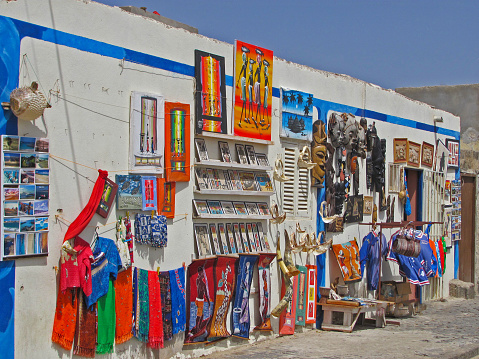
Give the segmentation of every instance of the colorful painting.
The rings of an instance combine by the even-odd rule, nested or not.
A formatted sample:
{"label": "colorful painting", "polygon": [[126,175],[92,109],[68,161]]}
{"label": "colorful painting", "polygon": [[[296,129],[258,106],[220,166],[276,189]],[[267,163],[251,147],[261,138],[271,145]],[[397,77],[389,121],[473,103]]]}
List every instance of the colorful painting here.
{"label": "colorful painting", "polygon": [[162,96],[138,92],[132,92],[131,96],[130,115],[130,143],[129,170],[138,173],[162,174],[164,169],[164,132],[165,128],[164,123],[164,100]]}
{"label": "colorful painting", "polygon": [[448,162],[448,166],[452,168],[458,168],[459,166],[459,144],[460,144],[459,140],[451,139],[447,138],[449,139],[446,139],[446,146],[449,152]]}
{"label": "colorful painting", "polygon": [[166,182],[164,178],[157,178],[158,200],[158,213],[165,216],[167,218],[174,218],[175,214],[175,202],[176,182]]}
{"label": "colorful painting", "polygon": [[3,174],[3,183],[6,184],[19,184],[20,182],[19,178],[20,178],[18,169],[4,169]]}
{"label": "colorful painting", "polygon": [[313,105],[313,95],[308,93],[281,88],[282,118],[282,127],[280,136],[288,138],[306,140],[312,142]]}
{"label": "colorful painting", "polygon": [[237,268],[236,285],[232,314],[232,335],[239,338],[245,339],[249,339],[250,323],[249,298],[254,268],[259,256],[251,254],[241,254]]}
{"label": "colorful painting", "polygon": [[20,167],[20,154],[18,153],[4,153],[4,166],[7,167]]}
{"label": "colorful painting", "polygon": [[36,138],[32,137],[21,137],[20,140],[20,145],[19,150],[21,151],[32,152],[35,150],[35,146]]}
{"label": "colorful painting", "polygon": [[118,184],[117,184],[108,178],[106,178],[105,181],[103,193],[96,211],[102,218],[107,218],[118,189]]}
{"label": "colorful painting", "polygon": [[167,182],[188,182],[190,179],[190,107],[188,104],[165,102],[165,155],[166,177]]}
{"label": "colorful painting", "polygon": [[19,211],[19,203],[16,201],[5,201],[4,204],[4,216],[10,216],[10,217],[14,216],[18,216],[19,214],[18,209]]}
{"label": "colorful painting", "polygon": [[145,211],[150,210],[157,211],[157,204],[158,200],[157,195],[157,182],[156,177],[152,176],[141,176],[142,194],[142,210]]}
{"label": "colorful painting", "polygon": [[273,71],[273,52],[259,47],[236,40],[234,88],[234,108],[233,112],[234,124],[234,135],[239,136],[267,140],[271,140],[272,77]]}
{"label": "colorful painting", "polygon": [[270,316],[271,306],[271,283],[270,266],[271,262],[275,259],[276,255],[272,253],[263,253],[259,255],[258,268],[259,294],[259,311],[261,319],[261,323],[253,329],[255,330],[264,331],[272,331]]}
{"label": "colorful painting", "polygon": [[307,287],[307,267],[299,265],[297,267],[300,272],[298,276],[296,277],[298,282],[297,286],[296,303],[296,308],[295,315],[296,319],[295,325],[301,326],[305,326],[306,316],[306,299]]}
{"label": "colorful painting", "polygon": [[333,244],[332,248],[337,260],[343,279],[345,283],[349,283],[356,282],[361,280],[361,272],[359,260],[359,249],[356,240],[354,240],[341,244]]}
{"label": "colorful painting", "polygon": [[306,309],[306,324],[311,324],[316,323],[316,311],[317,307],[316,303],[317,297],[317,288],[316,284],[317,268],[315,265],[306,265],[307,271],[307,276]]}
{"label": "colorful painting", "polygon": [[224,57],[204,52],[199,50],[195,50],[195,67],[196,89],[196,120],[195,133],[200,134],[204,131],[227,134],[226,94],[225,75],[225,61]]}
{"label": "colorful painting", "polygon": [[218,256],[215,267],[215,303],[209,333],[208,340],[212,341],[216,339],[228,337],[231,335],[227,329],[226,322],[228,311],[233,297],[233,293],[235,286],[235,267],[237,259],[236,257]]}
{"label": "colorful painting", "polygon": [[133,209],[142,210],[142,196],[141,175],[115,175],[115,181],[118,185],[117,200],[117,210],[123,210]]}
{"label": "colorful painting", "polygon": [[215,259],[199,259],[193,261],[188,268],[188,280],[189,294],[187,306],[187,330],[185,334],[185,344],[193,344],[206,342],[208,334],[207,330],[212,317],[214,302],[214,267]]}
{"label": "colorful painting", "polygon": [[6,151],[18,151],[19,149],[19,138],[18,136],[2,135],[3,141],[3,150]]}
{"label": "colorful painting", "polygon": [[[295,330],[295,317],[297,294],[298,280],[298,276],[295,276],[290,279],[293,281],[293,291],[292,300],[288,304],[285,310],[284,309],[280,316],[279,329],[279,335],[293,335]],[[282,278],[281,297],[282,298],[285,296],[286,288],[284,278]]]}

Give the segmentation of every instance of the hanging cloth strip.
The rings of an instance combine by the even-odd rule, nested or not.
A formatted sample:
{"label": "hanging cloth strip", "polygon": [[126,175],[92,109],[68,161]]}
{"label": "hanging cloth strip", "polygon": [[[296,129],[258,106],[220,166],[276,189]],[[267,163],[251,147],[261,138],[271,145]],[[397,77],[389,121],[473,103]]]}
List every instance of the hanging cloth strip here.
{"label": "hanging cloth strip", "polygon": [[148,346],[155,349],[163,348],[164,346],[163,328],[162,307],[162,300],[159,277],[157,272],[153,271],[148,271],[149,302],[149,319]]}
{"label": "hanging cloth strip", "polygon": [[133,237],[131,227],[131,222],[129,217],[128,215],[123,219],[124,221],[125,228],[126,230],[125,241],[127,242],[130,255],[131,264],[135,263],[134,262],[133,253]]}
{"label": "hanging cloth strip", "polygon": [[174,270],[169,270],[172,302],[172,312],[173,334],[176,334],[182,331],[185,331],[186,319],[186,298],[185,275],[185,270],[183,266],[179,268]]}
{"label": "hanging cloth strip", "polygon": [[172,302],[170,284],[169,272],[159,272],[159,278],[161,297],[161,305],[163,325],[164,341],[171,340],[173,337],[172,312]]}
{"label": "hanging cloth strip", "polygon": [[65,291],[58,291],[58,295],[54,320],[52,335],[52,342],[56,343],[66,350],[71,350],[73,343],[75,331],[76,323],[78,301],[77,296],[77,289],[70,289]]}
{"label": "hanging cloth strip", "polygon": [[306,289],[307,267],[298,265],[298,269],[301,273],[295,278],[297,281],[296,303],[295,320],[295,324],[299,326],[305,326],[306,312]]}
{"label": "hanging cloth strip", "polygon": [[317,269],[317,265],[306,265],[308,271],[307,284],[306,317],[306,324],[312,324],[316,322],[316,303],[317,289],[316,285]]}
{"label": "hanging cloth strip", "polygon": [[97,311],[96,302],[89,310],[84,300],[84,296],[81,290],[79,292],[79,296],[78,300],[79,302],[76,327],[75,332],[75,337],[73,353],[80,356],[93,358],[95,356],[95,352],[97,335]]}
{"label": "hanging cloth strip", "polygon": [[254,330],[267,331],[272,331],[271,320],[270,322],[271,300],[271,287],[270,264],[275,258],[277,256],[273,253],[261,253],[259,258],[258,265],[258,274],[260,298],[259,310],[261,318],[261,324],[255,327]]}
{"label": "hanging cloth strip", "polygon": [[116,324],[115,313],[115,291],[112,278],[110,276],[107,294],[101,297],[98,301],[97,307],[98,315],[98,327],[97,344],[96,353],[99,354],[113,353],[113,346],[115,338],[115,328]]}
{"label": "hanging cloth strip", "polygon": [[132,269],[131,267],[123,271],[119,272],[115,284],[115,307],[116,317],[115,340],[115,344],[121,344],[132,338],[132,312],[133,308],[132,285]]}
{"label": "hanging cloth strip", "polygon": [[135,268],[136,276],[136,305],[134,304],[136,309],[135,324],[135,336],[139,341],[147,343],[149,338],[149,297],[148,274],[148,270],[139,269]]}

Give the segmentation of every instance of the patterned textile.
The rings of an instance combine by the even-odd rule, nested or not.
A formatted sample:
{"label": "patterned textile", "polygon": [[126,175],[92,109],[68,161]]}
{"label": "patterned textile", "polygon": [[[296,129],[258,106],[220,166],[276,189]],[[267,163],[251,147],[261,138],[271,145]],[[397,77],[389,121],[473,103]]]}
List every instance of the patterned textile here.
{"label": "patterned textile", "polygon": [[[292,300],[288,304],[285,310],[284,309],[280,316],[279,329],[279,335],[290,335],[294,334],[295,328],[295,313],[296,309],[297,293],[298,281],[299,275],[292,277],[291,279],[293,283],[293,291]],[[281,297],[284,297],[286,290],[284,278],[282,280]]]}
{"label": "patterned textile", "polygon": [[172,302],[170,284],[169,271],[159,272],[159,279],[161,295],[161,304],[163,324],[164,340],[171,340],[173,336],[172,313]]}
{"label": "patterned textile", "polygon": [[62,246],[60,264],[60,289],[63,293],[67,289],[80,287],[87,296],[92,293],[91,270],[91,263],[93,260],[93,254],[89,244],[79,237],[77,237],[69,241],[72,243],[72,250],[68,252]]}
{"label": "patterned textile", "polygon": [[298,285],[297,284],[296,307],[295,320],[296,320],[295,324],[299,326],[305,326],[306,310],[306,295],[307,273],[307,268],[304,266],[297,266],[300,273],[297,277]]}
{"label": "patterned textile", "polygon": [[125,241],[127,242],[130,255],[130,260],[132,264],[134,263],[133,252],[133,237],[131,227],[131,222],[129,216],[127,216],[123,218],[126,232],[125,237]]}
{"label": "patterned textile", "polygon": [[137,242],[142,244],[146,244],[155,247],[167,247],[167,221],[165,216],[154,216],[141,214],[137,213],[135,217],[135,237]]}
{"label": "patterned textile", "polygon": [[235,264],[237,259],[233,257],[218,256],[215,268],[215,301],[213,314],[208,337],[208,340],[212,340],[231,336],[226,327],[226,319],[231,300],[232,300],[233,292],[235,284]]}
{"label": "patterned textile", "polygon": [[153,271],[149,271],[148,274],[149,296],[149,333],[148,346],[155,349],[162,348],[164,347],[163,329],[162,306],[162,299],[159,278],[157,272]]}
{"label": "patterned textile", "polygon": [[115,284],[115,304],[116,318],[115,341],[116,344],[121,344],[132,338],[132,312],[133,308],[132,285],[132,269],[131,267],[123,271],[119,272]]}
{"label": "patterned textile", "polygon": [[115,338],[115,326],[116,322],[115,317],[115,290],[113,284],[113,280],[110,276],[108,288],[108,292],[98,300],[97,307],[98,318],[97,335],[97,344],[96,353],[100,354],[113,353],[113,346]]}
{"label": "patterned textile", "polygon": [[232,324],[232,335],[244,339],[249,339],[250,321],[249,301],[249,297],[253,274],[253,270],[259,255],[247,254],[240,254],[239,261],[237,268],[237,272],[236,287],[233,307]]}
{"label": "patterned textile", "polygon": [[333,244],[332,248],[335,255],[340,268],[343,279],[345,283],[349,283],[356,282],[361,280],[361,271],[359,259],[359,248],[355,240],[341,244]]}
{"label": "patterned textile", "polygon": [[77,312],[78,301],[77,294],[77,289],[70,289],[65,291],[58,291],[57,301],[52,334],[52,342],[59,344],[63,348],[67,350],[71,350],[73,343],[75,331]]}
{"label": "patterned textile", "polygon": [[214,294],[214,279],[213,270],[215,259],[212,258],[208,259],[201,259],[195,260],[188,266],[188,280],[189,292],[187,318],[187,322],[188,328],[185,337],[185,344],[194,344],[206,341],[207,333],[207,329],[211,320],[212,315],[213,303],[214,298],[210,296]]}
{"label": "patterned textile", "polygon": [[261,324],[255,327],[254,330],[268,331],[272,331],[271,323],[270,319],[271,303],[271,286],[270,267],[270,263],[275,259],[276,255],[273,253],[265,253],[260,255],[258,263],[258,276],[260,295],[260,299],[259,310],[261,318]]}
{"label": "patterned textile", "polygon": [[148,244],[150,243],[151,231],[150,220],[151,216],[146,215],[138,213],[135,216],[135,238],[136,242],[143,244]]}
{"label": "patterned textile", "polygon": [[97,333],[97,312],[96,303],[89,310],[84,300],[82,292],[80,290],[78,299],[79,303],[75,333],[75,337],[73,353],[80,356],[93,358],[95,356],[95,352]]}
{"label": "patterned textile", "polygon": [[135,268],[134,275],[134,324],[135,322],[134,330],[134,335],[139,341],[147,343],[149,338],[149,300],[148,277],[148,271],[141,269]]}
{"label": "patterned textile", "polygon": [[169,270],[170,278],[170,283],[172,302],[172,314],[173,334],[176,334],[182,331],[185,331],[186,323],[186,298],[185,275],[185,269],[182,267],[174,270]]}
{"label": "patterned textile", "polygon": [[107,294],[109,290],[109,284],[110,278],[116,279],[119,267],[121,269],[121,259],[119,255],[118,250],[114,241],[110,239],[102,237],[99,237],[96,241],[94,247],[94,261],[92,264],[92,294],[86,297],[85,301],[88,307],[94,304],[101,297]]}
{"label": "patterned textile", "polygon": [[316,322],[316,305],[317,289],[316,285],[317,267],[314,265],[306,265],[308,272],[307,281],[306,316],[306,324],[312,324]]}

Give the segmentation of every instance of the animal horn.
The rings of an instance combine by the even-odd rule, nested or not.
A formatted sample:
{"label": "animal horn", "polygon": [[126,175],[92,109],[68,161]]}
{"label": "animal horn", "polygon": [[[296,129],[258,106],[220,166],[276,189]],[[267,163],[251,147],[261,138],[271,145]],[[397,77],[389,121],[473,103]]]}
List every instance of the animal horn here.
{"label": "animal horn", "polygon": [[293,282],[287,275],[283,275],[285,281],[285,285],[287,288],[283,297],[276,307],[272,310],[271,315],[277,318],[279,317],[281,313],[285,310],[289,303],[292,299],[293,293]]}
{"label": "animal horn", "polygon": [[300,272],[294,264],[293,261],[291,252],[292,250],[289,239],[289,236],[287,230],[285,230],[285,242],[284,261],[285,263],[289,273],[288,275],[289,277],[298,275]]}
{"label": "animal horn", "polygon": [[282,271],[285,275],[285,276],[290,277],[289,271],[284,261],[283,260],[280,248],[280,236],[278,231],[277,242],[277,247],[276,251],[277,257],[277,262],[279,265]]}

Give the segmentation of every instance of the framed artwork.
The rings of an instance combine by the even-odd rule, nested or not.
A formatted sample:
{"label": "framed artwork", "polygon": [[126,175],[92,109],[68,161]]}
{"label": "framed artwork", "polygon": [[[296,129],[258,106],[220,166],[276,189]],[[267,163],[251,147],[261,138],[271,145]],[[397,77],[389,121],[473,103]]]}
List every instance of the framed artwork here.
{"label": "framed artwork", "polygon": [[299,91],[291,90],[285,88],[281,88],[282,118],[280,136],[283,137],[303,140],[312,141],[313,105],[313,95]]}
{"label": "framed artwork", "polygon": [[426,142],[422,143],[421,164],[427,167],[432,168],[434,160],[434,145],[431,144]]}
{"label": "framed artwork", "polygon": [[221,204],[224,214],[231,215],[236,215],[236,212],[232,202],[228,201],[221,201]]}
{"label": "framed artwork", "polygon": [[20,198],[20,191],[18,187],[18,186],[16,187],[4,187],[4,199],[8,201],[9,200],[19,200]]}
{"label": "framed artwork", "polygon": [[21,168],[33,168],[37,167],[37,163],[36,154],[24,153],[22,153],[21,156]]}
{"label": "framed artwork", "polygon": [[218,236],[219,240],[222,250],[223,254],[229,254],[230,252],[228,246],[228,241],[226,236],[226,232],[225,225],[222,223],[218,223],[217,227],[218,229]]}
{"label": "framed artwork", "polygon": [[452,205],[446,205],[444,208],[444,238],[446,243],[446,247],[452,247]]}
{"label": "framed artwork", "polygon": [[236,246],[238,250],[238,253],[243,253],[247,250],[243,248],[243,243],[240,231],[239,224],[237,223],[233,223],[233,228],[234,234],[236,241]]}
{"label": "framed artwork", "polygon": [[34,211],[33,215],[42,215],[44,216],[48,214],[49,212],[49,204],[48,200],[40,200],[38,201],[34,201],[33,205]]}
{"label": "framed artwork", "polygon": [[208,161],[209,159],[207,151],[207,149],[205,141],[203,138],[195,138],[195,144],[199,161],[201,162],[204,161]]}
{"label": "framed artwork", "polygon": [[157,195],[157,178],[153,176],[141,176],[142,190],[142,211],[152,210],[156,211],[157,209],[158,198]]}
{"label": "framed artwork", "polygon": [[262,215],[268,216],[270,215],[270,211],[269,206],[266,202],[259,202],[261,203],[257,203],[258,211],[259,209],[259,214]]}
{"label": "framed artwork", "polygon": [[206,168],[200,167],[195,167],[195,173],[199,190],[206,189],[210,189],[210,180],[208,172]]}
{"label": "framed artwork", "polygon": [[[234,92],[233,113],[233,132],[235,136],[239,136],[267,140],[271,140],[272,85],[273,63],[273,51],[262,48],[236,40],[235,47],[235,69],[233,83]],[[254,92],[252,88],[247,86],[247,79],[254,80],[254,84],[249,83],[248,86],[254,86]]]}
{"label": "framed artwork", "polygon": [[443,173],[447,173],[448,164],[449,152],[446,146],[441,140],[437,140],[436,146],[436,150],[434,162],[434,170]]}
{"label": "framed artwork", "polygon": [[257,206],[256,203],[252,202],[245,202],[245,206],[249,215],[259,215],[259,211]]}
{"label": "framed artwork", "polygon": [[244,250],[246,253],[250,253],[252,250],[249,243],[246,231],[246,224],[244,223],[240,223],[239,225],[240,229],[240,233],[241,237],[240,237],[242,241]]}
{"label": "framed artwork", "polygon": [[35,188],[35,198],[36,200],[45,199],[49,199],[49,185],[36,185]]}
{"label": "framed artwork", "polygon": [[239,172],[240,179],[243,186],[243,190],[248,191],[257,191],[256,181],[255,176],[253,172],[245,172],[241,171],[243,172]]}
{"label": "framed artwork", "polygon": [[18,214],[21,216],[29,216],[34,215],[34,211],[35,203],[38,202],[43,202],[41,201],[23,200],[25,201],[19,201],[18,204]]}
{"label": "framed artwork", "polygon": [[218,236],[217,227],[216,229],[216,224],[212,223],[210,223],[209,226],[210,233],[212,241],[214,248],[215,253],[214,254],[218,255],[222,254],[221,252],[221,248]]}
{"label": "framed artwork", "polygon": [[36,169],[35,172],[35,180],[34,178],[35,183],[40,184],[48,184],[49,182],[49,169]]}
{"label": "framed artwork", "polygon": [[232,254],[236,254],[237,253],[237,249],[234,236],[233,227],[231,223],[226,223],[226,234],[228,241],[230,249],[230,251]]}
{"label": "framed artwork", "polygon": [[373,210],[373,197],[371,196],[364,196],[363,199],[363,214],[372,214]]}
{"label": "framed artwork", "polygon": [[35,152],[49,152],[49,139],[47,138],[37,138],[35,144]]}
{"label": "framed artwork", "polygon": [[[245,234],[248,239],[248,241],[250,245],[251,250],[254,252],[256,252],[262,248],[258,247],[253,234],[252,227],[251,223],[247,223],[246,226],[246,232]],[[240,224],[240,227],[242,230],[241,226]]]}
{"label": "framed artwork", "polygon": [[220,184],[218,176],[218,174],[217,170],[215,175],[215,169],[209,168],[206,169],[208,176],[210,189],[220,190]]}
{"label": "framed artwork", "polygon": [[269,163],[267,155],[263,153],[256,153],[256,161],[259,166],[269,166]]}
{"label": "framed artwork", "polygon": [[197,214],[198,215],[205,214],[209,214],[209,210],[207,204],[208,203],[204,200],[193,200],[194,207]]}
{"label": "framed artwork", "polygon": [[421,153],[421,145],[417,143],[410,141],[408,141],[407,146],[407,164],[410,166],[419,167],[420,163]]}
{"label": "framed artwork", "polygon": [[3,255],[6,257],[7,256],[11,256],[15,255],[15,236],[17,236],[13,233],[5,233],[4,236],[4,241],[3,245],[4,247],[4,251]]}
{"label": "framed artwork", "polygon": [[14,217],[19,215],[19,202],[17,201],[5,201],[4,204],[4,216],[7,217]]}
{"label": "framed artwork", "polygon": [[35,148],[36,138],[32,137],[20,137],[20,141],[19,150],[22,151],[30,152],[34,152]]}
{"label": "framed artwork", "polygon": [[165,131],[164,118],[164,97],[152,94],[140,92],[132,92],[131,96],[130,115],[130,145],[129,170],[138,173],[163,174],[164,170]]}
{"label": "framed artwork", "polygon": [[451,180],[446,180],[445,183],[444,199],[447,201],[450,201],[451,199]]}
{"label": "framed artwork", "polygon": [[12,184],[19,184],[20,182],[20,170],[18,169],[4,169],[3,172],[3,184],[7,185]]}
{"label": "framed artwork", "polygon": [[245,145],[244,147],[245,149],[249,164],[252,165],[257,165],[256,159],[256,155],[254,150],[254,146],[250,145]]}
{"label": "framed artwork", "polygon": [[127,210],[131,209],[142,210],[142,194],[141,175],[115,175],[115,181],[118,185],[117,198],[117,210]]}
{"label": "framed artwork", "polygon": [[237,214],[240,215],[247,215],[248,213],[244,202],[233,202],[234,207]]}
{"label": "framed artwork", "polygon": [[31,199],[31,200],[35,199],[36,191],[36,186],[34,185],[21,185],[19,191],[20,200],[21,199]]}
{"label": "framed artwork", "polygon": [[22,184],[26,184],[30,183],[31,184],[35,183],[35,170],[28,170],[22,169],[20,173],[21,175],[20,180]]}
{"label": "framed artwork", "polygon": [[256,184],[257,183],[258,184],[260,191],[273,192],[273,185],[268,173],[255,173]]}
{"label": "framed artwork", "polygon": [[12,153],[4,152],[3,156],[4,162],[4,167],[20,168],[20,153]]}
{"label": "framed artwork", "polygon": [[117,184],[108,178],[106,178],[105,181],[103,193],[96,211],[102,218],[107,218],[110,210],[112,206],[113,201],[116,197],[116,195],[118,188],[118,184]]}
{"label": "framed artwork", "polygon": [[207,202],[210,214],[224,214],[222,208],[220,201],[217,201],[207,200]]}
{"label": "framed artwork", "polygon": [[448,162],[448,166],[452,168],[458,168],[459,166],[459,144],[460,144],[459,140],[453,139],[448,139],[450,138],[446,139],[446,144],[445,144],[449,152]]}
{"label": "framed artwork", "polygon": [[218,141],[218,143],[219,147],[223,162],[228,162],[228,163],[232,162],[232,160],[230,152],[228,143],[223,141]]}
{"label": "framed artwork", "polygon": [[195,223],[194,226],[194,231],[198,252],[198,256],[201,257],[207,256],[212,254],[211,249],[210,242],[209,238],[208,225],[204,223],[200,224]]}
{"label": "framed artwork", "polygon": [[364,206],[363,201],[363,195],[358,195],[356,196],[348,196],[346,203],[346,209],[343,217],[344,223],[350,223],[361,222],[363,219],[363,210]]}
{"label": "framed artwork", "polygon": [[393,142],[394,144],[394,163],[406,163],[407,161],[407,146],[408,142],[407,138],[394,138]]}
{"label": "framed artwork", "polygon": [[49,168],[48,159],[49,161],[49,155],[47,154],[36,154],[36,168],[45,169],[45,168]]}
{"label": "framed artwork", "polygon": [[169,102],[165,102],[165,156],[166,182],[188,182],[190,179],[190,106],[186,104]]}
{"label": "framed artwork", "polygon": [[20,142],[19,136],[5,135],[4,134],[2,145],[3,151],[19,151],[19,140]]}
{"label": "framed artwork", "polygon": [[195,50],[195,68],[196,90],[195,103],[196,101],[196,118],[195,133],[200,134],[204,131],[227,134],[227,118],[225,72],[225,61],[224,57],[197,50]]}
{"label": "framed artwork", "polygon": [[248,159],[246,154],[244,145],[240,144],[235,144],[235,148],[236,150],[238,163],[243,164],[248,164]]}
{"label": "framed artwork", "polygon": [[174,218],[175,214],[175,200],[176,186],[176,182],[169,182],[164,178],[157,178],[158,203],[157,205],[158,209],[157,210],[160,215],[164,215],[167,218]]}

